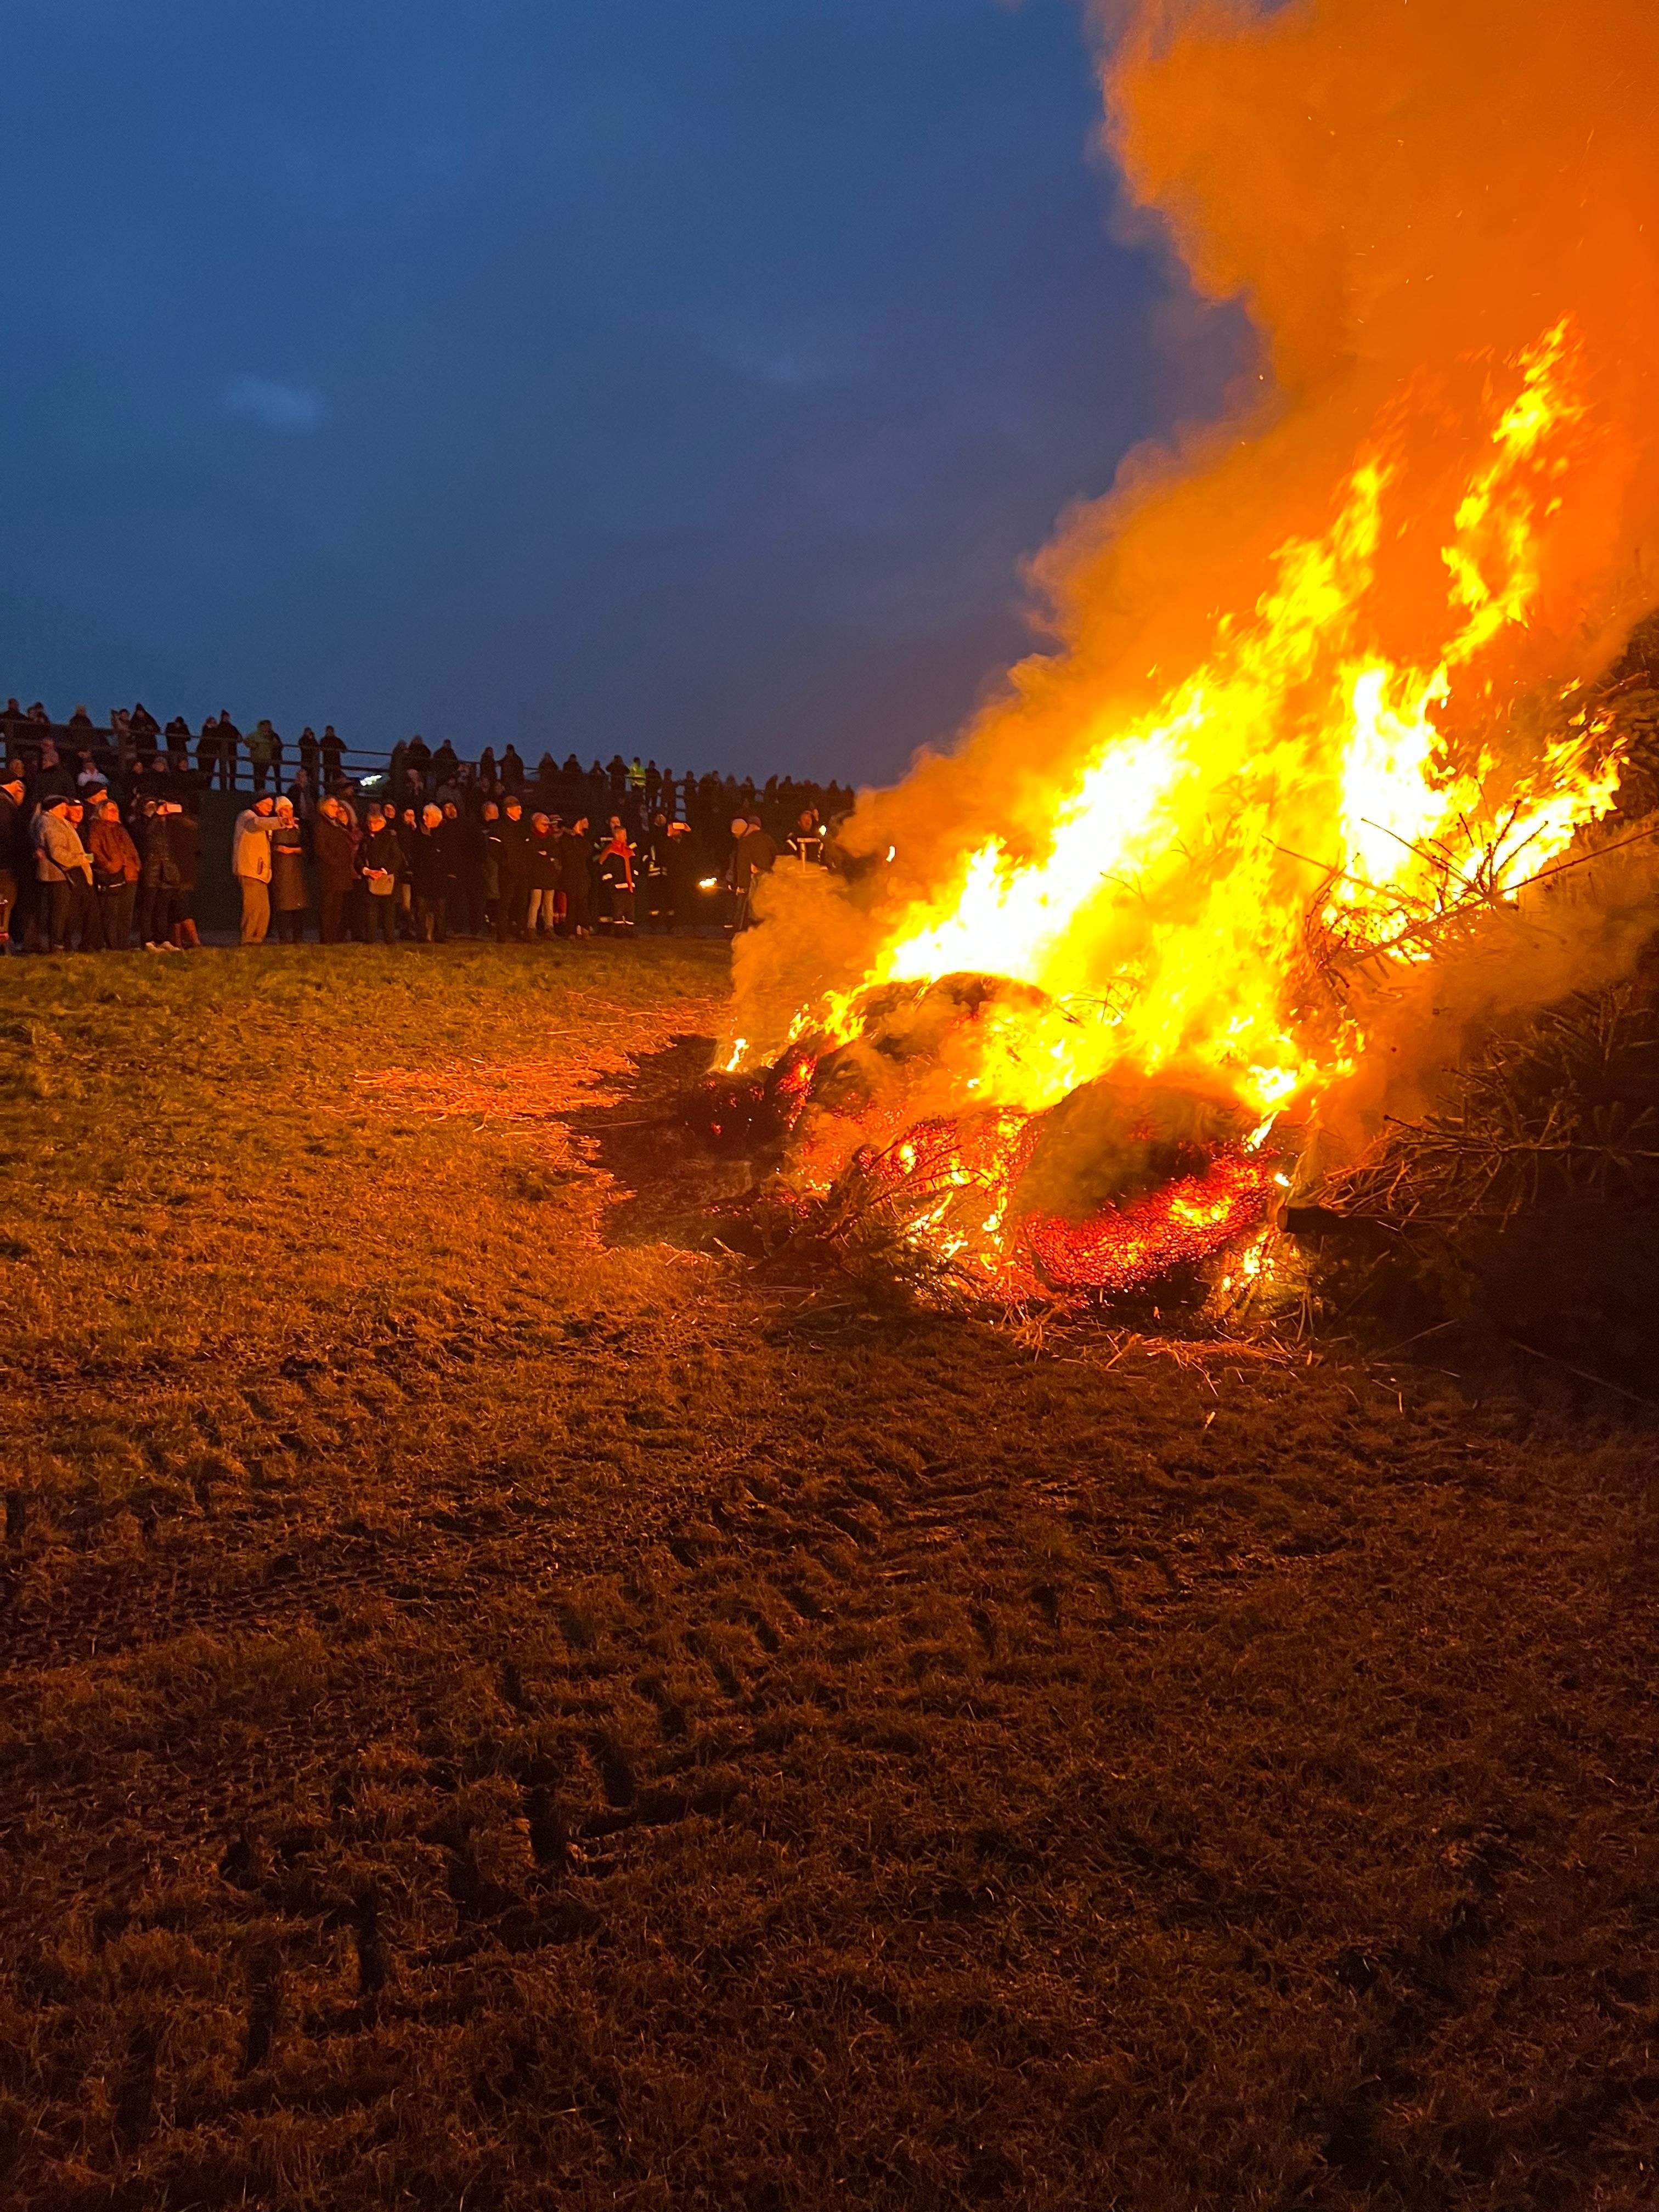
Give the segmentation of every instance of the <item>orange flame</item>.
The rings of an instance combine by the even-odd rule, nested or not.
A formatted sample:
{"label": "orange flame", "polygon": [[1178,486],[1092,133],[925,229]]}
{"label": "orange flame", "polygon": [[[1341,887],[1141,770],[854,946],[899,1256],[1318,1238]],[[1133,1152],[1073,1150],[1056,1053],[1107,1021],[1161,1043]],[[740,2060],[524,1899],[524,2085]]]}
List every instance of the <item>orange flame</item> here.
{"label": "orange flame", "polygon": [[[1364,1062],[1368,1040],[1350,1011],[1309,987],[1310,942],[1409,965],[1430,957],[1438,917],[1519,891],[1616,802],[1624,762],[1609,720],[1583,706],[1583,685],[1651,600],[1638,550],[1659,523],[1659,174],[1642,87],[1659,76],[1659,13],[1644,0],[1308,1],[1259,13],[1247,0],[1113,0],[1128,24],[1106,74],[1113,149],[1132,192],[1158,209],[1201,294],[1248,303],[1273,382],[1188,469],[1139,464],[1115,499],[1077,522],[1038,571],[1054,600],[1065,650],[1024,664],[955,757],[922,761],[905,787],[862,799],[846,842],[890,864],[883,896],[817,900],[793,934],[790,885],[737,959],[747,1056],[769,1057],[789,1034],[854,1035],[869,991],[967,973],[1012,978],[1032,990],[990,1006],[949,1045],[927,1110],[1032,1115],[1115,1070],[1231,1093],[1265,1127],[1288,1106],[1310,1107]],[[1206,1179],[1206,1207],[1243,1191],[1218,1162]],[[1040,1232],[1076,1260],[1079,1233]]]}
{"label": "orange flame", "polygon": [[1262,1113],[1340,1073],[1357,1046],[1352,1035],[1314,1040],[1299,1031],[1292,1004],[1314,860],[1349,931],[1383,945],[1478,870],[1500,834],[1499,886],[1535,872],[1613,801],[1620,763],[1589,727],[1518,779],[1483,751],[1461,761],[1444,732],[1456,681],[1506,628],[1524,623],[1539,591],[1539,538],[1587,411],[1578,393],[1580,351],[1570,319],[1548,331],[1514,364],[1513,392],[1496,407],[1487,450],[1446,520],[1443,637],[1430,666],[1391,661],[1376,645],[1371,605],[1401,465],[1379,445],[1358,456],[1326,532],[1278,549],[1273,580],[1246,620],[1218,619],[1208,657],[1143,716],[1098,732],[1080,770],[1056,793],[1048,848],[1022,859],[994,834],[968,858],[955,881],[901,908],[860,984],[822,1011],[831,1030],[845,1030],[854,1002],[869,987],[967,972],[1015,976],[1048,994],[1054,1016],[1024,1010],[984,1029],[985,1050],[967,1085],[978,1099],[1039,1111],[1113,1065],[1220,1075]]}

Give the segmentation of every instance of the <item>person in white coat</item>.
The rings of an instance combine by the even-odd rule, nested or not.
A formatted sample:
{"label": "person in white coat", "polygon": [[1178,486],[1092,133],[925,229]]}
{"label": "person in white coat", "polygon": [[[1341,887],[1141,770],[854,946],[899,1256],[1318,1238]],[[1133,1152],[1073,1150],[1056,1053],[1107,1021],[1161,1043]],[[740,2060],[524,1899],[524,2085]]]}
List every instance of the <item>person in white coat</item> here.
{"label": "person in white coat", "polygon": [[240,941],[243,945],[263,944],[270,927],[271,836],[278,825],[273,793],[262,793],[237,817],[233,835],[232,866],[241,897]]}

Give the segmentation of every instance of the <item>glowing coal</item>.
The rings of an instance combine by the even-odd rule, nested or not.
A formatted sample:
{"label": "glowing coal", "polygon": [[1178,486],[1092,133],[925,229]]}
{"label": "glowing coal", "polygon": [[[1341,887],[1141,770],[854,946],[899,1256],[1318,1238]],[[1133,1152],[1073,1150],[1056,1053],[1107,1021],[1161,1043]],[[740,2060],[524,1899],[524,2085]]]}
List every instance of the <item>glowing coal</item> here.
{"label": "glowing coal", "polygon": [[872,991],[841,1039],[802,1038],[766,1071],[712,1078],[694,1105],[693,1118],[712,1144],[782,1161],[790,1200],[805,1219],[816,1202],[835,1212],[878,1207],[899,1235],[951,1264],[958,1279],[1010,1301],[1073,1291],[1126,1297],[1183,1278],[1194,1285],[1245,1239],[1260,1238],[1288,1180],[1267,1127],[1224,1096],[1125,1073],[1090,1082],[1042,1113],[996,1105],[928,1114],[926,1101],[953,1093],[964,1058],[977,1054],[986,1023],[1041,1021],[1040,994],[1000,978],[963,975],[925,988]]}

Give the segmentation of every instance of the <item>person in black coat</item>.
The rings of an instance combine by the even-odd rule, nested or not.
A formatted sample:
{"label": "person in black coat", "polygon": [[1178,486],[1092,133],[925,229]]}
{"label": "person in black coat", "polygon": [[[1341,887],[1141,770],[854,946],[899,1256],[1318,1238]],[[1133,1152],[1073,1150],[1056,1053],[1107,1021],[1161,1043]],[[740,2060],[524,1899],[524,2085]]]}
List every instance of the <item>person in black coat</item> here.
{"label": "person in black coat", "polygon": [[38,765],[32,781],[31,798],[35,806],[45,806],[54,798],[73,799],[76,796],[74,774],[70,767],[61,760],[55,742],[49,737],[40,742]]}
{"label": "person in black coat", "polygon": [[28,839],[28,815],[25,806],[26,784],[21,774],[13,774],[9,764],[0,771],[6,780],[0,781],[0,956],[6,951],[15,925],[21,930],[24,885],[33,878],[33,855]]}
{"label": "person in black coat", "polygon": [[592,935],[592,876],[589,819],[584,815],[579,815],[565,833],[561,843],[561,875],[565,900],[564,928],[568,935],[583,939]]}
{"label": "person in black coat", "polygon": [[424,809],[413,855],[413,883],[416,939],[427,943],[447,942],[447,906],[448,886],[448,844],[442,808],[430,802]]}
{"label": "person in black coat", "polygon": [[528,842],[530,876],[526,933],[550,938],[556,933],[562,868],[562,843],[547,813],[539,811],[533,816]]}
{"label": "person in black coat", "polygon": [[696,918],[697,882],[697,859],[690,823],[675,820],[668,824],[666,866],[667,872],[666,908],[669,928],[695,927]]}
{"label": "person in black coat", "polygon": [[500,902],[497,925],[498,941],[523,940],[529,899],[531,864],[528,830],[519,797],[510,788],[498,826],[500,843],[499,876]]}
{"label": "person in black coat", "polygon": [[320,913],[319,939],[324,944],[337,944],[342,940],[345,912],[357,878],[353,837],[345,809],[331,796],[319,804],[313,837],[319,878]]}
{"label": "person in black coat", "polygon": [[386,945],[397,943],[399,913],[398,886],[405,867],[402,848],[394,823],[388,823],[380,807],[371,805],[367,815],[367,833],[358,853],[358,866],[366,885],[368,902],[368,939],[372,944],[377,929]]}
{"label": "person in black coat", "polygon": [[650,933],[661,933],[670,931],[672,919],[670,890],[670,841],[666,815],[659,810],[655,812],[639,860],[642,864],[636,872],[642,877],[646,927]]}
{"label": "person in black coat", "polygon": [[198,882],[200,835],[199,819],[187,805],[179,805],[174,811],[169,801],[167,838],[177,879],[173,890],[172,918],[178,941],[185,951],[200,949],[199,933],[191,911]]}
{"label": "person in black coat", "polygon": [[140,872],[137,908],[138,935],[147,951],[161,950],[171,942],[175,921],[174,902],[179,896],[180,872],[173,848],[173,827],[183,816],[173,813],[169,801],[146,799],[137,819]]}

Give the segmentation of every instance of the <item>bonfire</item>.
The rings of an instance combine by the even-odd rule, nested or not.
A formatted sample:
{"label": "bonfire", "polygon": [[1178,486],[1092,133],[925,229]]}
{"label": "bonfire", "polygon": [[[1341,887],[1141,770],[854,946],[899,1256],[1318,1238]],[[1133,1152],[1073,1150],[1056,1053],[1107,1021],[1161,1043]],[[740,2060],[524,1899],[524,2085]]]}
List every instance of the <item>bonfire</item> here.
{"label": "bonfire", "polygon": [[[772,1144],[767,1238],[874,1238],[949,1284],[1016,1304],[1042,1297],[1235,1304],[1273,1277],[1284,1220],[1340,1187],[1375,1194],[1362,1166],[1492,1024],[1617,980],[1637,956],[1655,879],[1638,705],[1652,695],[1616,656],[1652,596],[1638,549],[1659,504],[1650,399],[1631,340],[1658,325],[1641,194],[1616,153],[1589,158],[1575,213],[1542,208],[1517,120],[1547,95],[1534,53],[1523,82],[1494,59],[1479,84],[1438,85],[1414,52],[1410,114],[1379,97],[1357,38],[1346,87],[1324,82],[1304,197],[1273,138],[1304,140],[1281,48],[1304,33],[1294,9],[1217,40],[1163,21],[1120,49],[1107,84],[1119,162],[1142,199],[1161,208],[1201,288],[1245,295],[1263,335],[1260,397],[1193,455],[1143,468],[1043,564],[1064,649],[1024,664],[953,758],[925,758],[896,792],[866,795],[844,834],[845,873],[768,884],[738,958],[737,1018],[703,1115],[716,1141]],[[1323,250],[1363,222],[1369,263],[1342,296],[1317,290]],[[1196,131],[1193,91],[1225,52],[1223,143]],[[1369,42],[1435,40],[1416,21]],[[1262,63],[1261,112],[1243,97]]]}

